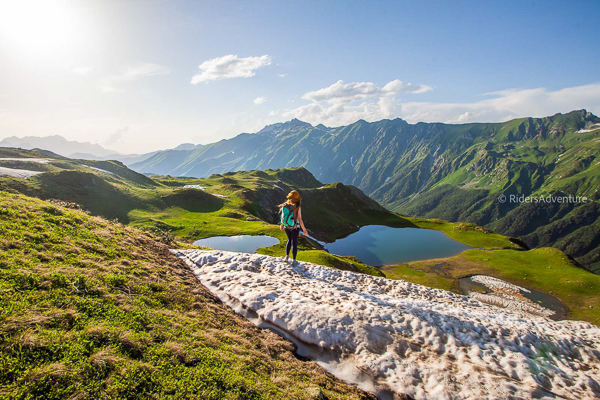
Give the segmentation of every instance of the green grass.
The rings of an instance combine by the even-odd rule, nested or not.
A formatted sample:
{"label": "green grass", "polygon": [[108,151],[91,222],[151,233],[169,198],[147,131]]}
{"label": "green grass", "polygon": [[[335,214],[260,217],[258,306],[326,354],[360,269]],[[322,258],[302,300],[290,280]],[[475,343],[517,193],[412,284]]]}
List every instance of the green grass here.
{"label": "green grass", "polygon": [[412,267],[405,264],[399,264],[401,265],[386,266],[382,267],[387,278],[390,279],[402,280],[423,285],[429,287],[442,289],[462,294],[458,288],[458,285],[456,280],[442,276],[428,270],[423,270],[416,267]]}
{"label": "green grass", "polygon": [[[477,274],[489,275],[532,289],[551,295],[559,299],[569,310],[568,319],[583,320],[600,325],[600,277],[581,268],[562,251],[552,248],[540,248],[527,251],[503,250],[491,251],[476,249],[466,251],[456,256],[444,259],[417,261],[395,266],[386,266],[382,268],[387,277],[393,279],[401,279],[416,283],[461,293],[456,283],[459,278]],[[442,268],[432,268],[442,263]]]}
{"label": "green grass", "polygon": [[511,238],[495,233],[490,230],[471,223],[451,222],[436,219],[406,218],[410,221],[417,227],[425,229],[432,229],[440,231],[444,233],[451,238],[470,246],[486,249],[512,249],[519,250],[524,248]]}
{"label": "green grass", "polygon": [[85,398],[112,399],[250,399],[315,398],[309,391],[315,388],[331,399],[369,398],[359,390],[337,381],[314,363],[300,361],[293,356],[290,344],[271,332],[258,329],[216,300],[197,280],[188,268],[168,251],[166,246],[149,233],[25,196],[0,192],[0,389],[0,397],[8,399],[42,398],[46,399]]}

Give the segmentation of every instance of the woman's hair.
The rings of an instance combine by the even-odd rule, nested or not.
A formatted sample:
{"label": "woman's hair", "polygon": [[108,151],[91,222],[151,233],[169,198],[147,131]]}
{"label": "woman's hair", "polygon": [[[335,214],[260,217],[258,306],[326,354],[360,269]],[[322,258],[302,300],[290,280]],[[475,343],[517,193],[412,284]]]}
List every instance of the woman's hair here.
{"label": "woman's hair", "polygon": [[294,190],[293,190],[285,197],[287,197],[287,201],[283,203],[278,205],[280,208],[288,204],[297,207],[295,208],[299,207],[302,199],[298,191]]}

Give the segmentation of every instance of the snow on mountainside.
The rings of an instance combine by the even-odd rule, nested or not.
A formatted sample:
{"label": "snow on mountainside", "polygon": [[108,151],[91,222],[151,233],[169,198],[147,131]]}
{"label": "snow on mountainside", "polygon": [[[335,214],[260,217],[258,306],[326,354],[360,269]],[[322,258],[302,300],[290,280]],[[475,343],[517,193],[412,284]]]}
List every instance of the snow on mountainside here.
{"label": "snow on mountainside", "polygon": [[313,358],[331,372],[368,390],[386,387],[399,394],[407,394],[416,399],[547,398],[591,399],[600,397],[600,328],[589,323],[573,321],[554,321],[488,305],[467,297],[398,280],[392,280],[339,270],[303,262],[294,267],[275,257],[222,251],[172,250],[191,267],[200,281],[216,295],[239,312],[276,328],[298,343],[323,350],[321,354],[313,352]]}

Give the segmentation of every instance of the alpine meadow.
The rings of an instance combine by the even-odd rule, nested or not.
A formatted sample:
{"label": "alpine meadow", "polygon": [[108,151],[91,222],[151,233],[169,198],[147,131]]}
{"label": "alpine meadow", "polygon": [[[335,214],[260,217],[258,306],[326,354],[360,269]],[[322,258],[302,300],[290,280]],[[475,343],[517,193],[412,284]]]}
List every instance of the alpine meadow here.
{"label": "alpine meadow", "polygon": [[600,4],[592,0],[535,2],[352,1],[132,1],[9,0],[0,2],[0,399],[96,399],[433,400],[600,399],[600,60],[594,49],[599,30],[592,16],[600,12]]}

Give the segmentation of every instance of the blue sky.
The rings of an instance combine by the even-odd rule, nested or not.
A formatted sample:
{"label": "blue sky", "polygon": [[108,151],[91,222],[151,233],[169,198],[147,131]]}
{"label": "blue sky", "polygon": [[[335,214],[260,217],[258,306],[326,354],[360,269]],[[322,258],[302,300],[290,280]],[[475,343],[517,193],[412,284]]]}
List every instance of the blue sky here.
{"label": "blue sky", "polygon": [[600,114],[600,85],[597,43],[600,31],[593,18],[600,10],[600,1],[420,1],[359,1],[71,1],[63,0],[0,2],[0,137],[59,134],[73,140],[91,141],[122,152],[139,152],[175,146],[183,142],[206,143],[261,129],[264,125],[296,118],[332,126],[347,124],[362,118],[370,121],[400,117],[412,123],[421,121],[450,123],[500,121],[522,116],[542,116],[583,108]]}

